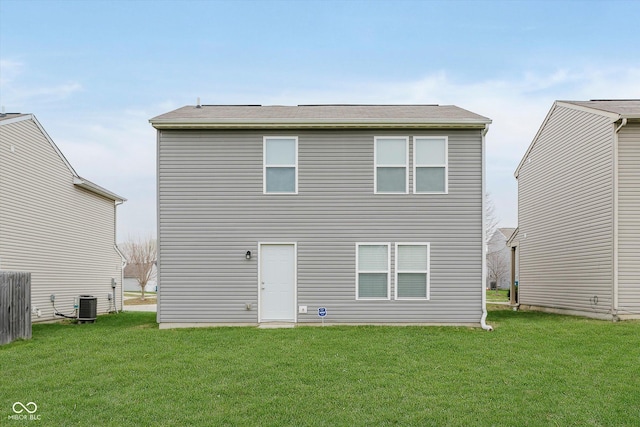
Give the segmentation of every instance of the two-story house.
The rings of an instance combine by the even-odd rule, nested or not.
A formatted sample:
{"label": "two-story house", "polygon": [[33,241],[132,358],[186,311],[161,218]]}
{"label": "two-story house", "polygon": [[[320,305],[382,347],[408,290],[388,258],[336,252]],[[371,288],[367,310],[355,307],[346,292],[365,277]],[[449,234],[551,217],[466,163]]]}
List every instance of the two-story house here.
{"label": "two-story house", "polygon": [[[161,327],[224,325],[284,325],[330,323],[445,324],[486,325],[483,238],[484,142],[490,119],[454,106],[411,105],[199,106],[184,107],[149,120],[157,131],[158,181],[158,321]],[[324,308],[326,315],[322,320],[318,308]]]}
{"label": "two-story house", "polygon": [[519,275],[519,304],[523,308],[607,319],[640,319],[640,100],[593,100],[589,101],[555,101],[515,172],[518,183],[518,228],[509,241],[510,247],[517,248]]}
{"label": "two-story house", "polygon": [[96,313],[101,313],[122,310],[122,272],[124,259],[116,245],[116,227],[117,209],[126,199],[78,175],[66,158],[33,114],[8,114],[0,114],[0,270],[30,272],[31,276],[31,296],[30,307],[33,322],[61,319],[55,312],[73,316],[79,295],[90,295],[96,298]]}

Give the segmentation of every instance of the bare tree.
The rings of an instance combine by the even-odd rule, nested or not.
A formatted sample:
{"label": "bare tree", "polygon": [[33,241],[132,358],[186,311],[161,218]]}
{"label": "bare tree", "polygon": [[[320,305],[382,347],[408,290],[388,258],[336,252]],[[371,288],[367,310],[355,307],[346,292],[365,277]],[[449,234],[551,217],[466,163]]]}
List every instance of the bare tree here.
{"label": "bare tree", "polygon": [[499,221],[499,217],[497,216],[495,206],[493,202],[489,193],[485,193],[485,216],[484,220],[485,232],[484,241],[487,248],[491,239],[498,228]]}
{"label": "bare tree", "polygon": [[130,267],[141,288],[141,299],[145,300],[145,288],[148,282],[156,277],[156,270],[154,267],[157,257],[157,247],[156,240],[150,237],[144,238],[135,238],[129,237],[128,241],[124,243],[122,249],[125,256]]}
{"label": "bare tree", "polygon": [[499,251],[492,251],[487,254],[487,272],[489,280],[496,282],[496,294],[498,289],[503,278],[507,277],[510,272],[510,261],[505,255],[504,251],[497,250]]}
{"label": "bare tree", "polygon": [[487,273],[489,281],[496,281],[496,293],[499,286],[500,281],[508,271],[509,267],[508,263],[505,263],[505,259],[502,253],[500,252],[502,248],[497,248],[491,242],[495,234],[498,230],[499,221],[493,201],[489,193],[485,193],[485,215],[484,222],[485,232],[484,241],[487,252],[486,258],[487,268]]}

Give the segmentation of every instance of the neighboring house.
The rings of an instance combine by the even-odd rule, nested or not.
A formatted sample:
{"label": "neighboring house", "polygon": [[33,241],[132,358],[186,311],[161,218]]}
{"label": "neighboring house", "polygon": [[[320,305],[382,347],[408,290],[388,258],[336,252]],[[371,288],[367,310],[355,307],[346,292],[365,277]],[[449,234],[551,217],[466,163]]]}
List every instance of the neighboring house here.
{"label": "neighboring house", "polygon": [[116,207],[125,199],[79,176],[74,170],[34,116],[30,114],[1,114],[0,119],[0,270],[31,272],[31,308],[33,322],[56,319],[50,295],[55,295],[55,306],[59,312],[69,315],[74,313],[74,298],[80,295],[91,295],[97,298],[97,312],[102,313],[122,308],[122,271],[123,259],[115,244]]}
{"label": "neighboring house", "polygon": [[[134,264],[127,264],[124,269],[123,276],[124,274],[124,291],[140,292],[141,288],[136,271]],[[156,280],[149,280],[145,287],[145,292],[155,292],[157,289],[157,285]],[[152,277],[155,277],[157,269],[155,262],[152,268]]]}
{"label": "neighboring house", "polygon": [[613,100],[609,101],[559,101],[555,102],[517,169],[519,228],[508,243],[519,251],[519,302],[523,307],[606,319],[640,318],[640,100]]}
{"label": "neighboring house", "polygon": [[507,241],[511,236],[516,228],[497,228],[488,242],[487,255],[487,287],[490,289],[509,289],[511,280],[511,249],[506,245]]}
{"label": "neighboring house", "polygon": [[326,323],[426,323],[484,325],[483,172],[484,136],[491,120],[454,106],[358,106],[354,105],[282,106],[202,106],[187,106],[149,120],[158,131],[158,321],[161,328],[186,326],[321,323],[318,308],[326,308]]}

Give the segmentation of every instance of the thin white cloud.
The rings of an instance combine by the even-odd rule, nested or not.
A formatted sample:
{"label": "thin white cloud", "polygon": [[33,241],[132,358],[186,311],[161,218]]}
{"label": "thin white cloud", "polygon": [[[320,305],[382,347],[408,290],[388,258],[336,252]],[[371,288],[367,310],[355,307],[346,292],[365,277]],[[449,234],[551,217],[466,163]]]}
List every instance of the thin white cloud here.
{"label": "thin white cloud", "polygon": [[48,85],[37,85],[29,84],[30,80],[26,74],[28,70],[28,65],[18,61],[9,59],[4,59],[0,61],[0,94],[2,94],[2,104],[12,111],[33,111],[37,108],[42,108],[69,98],[74,94],[83,90],[83,85],[76,81],[58,82]]}
{"label": "thin white cloud", "polygon": [[31,111],[35,108],[46,106],[67,99],[83,89],[82,84],[75,82],[69,82],[48,86],[41,86],[27,87],[16,85],[8,84],[3,87],[4,97],[3,102],[17,110],[27,110]]}
{"label": "thin white cloud", "polygon": [[56,141],[78,173],[92,180],[103,182],[119,182],[121,177],[131,180],[135,180],[142,177],[155,176],[155,132],[148,122],[149,116],[141,113],[116,115],[83,115],[81,119],[55,127],[65,136]]}
{"label": "thin white cloud", "polygon": [[23,68],[23,64],[17,61],[4,59],[0,59],[0,89],[4,89],[4,86],[9,84],[12,81],[19,75],[21,74]]}

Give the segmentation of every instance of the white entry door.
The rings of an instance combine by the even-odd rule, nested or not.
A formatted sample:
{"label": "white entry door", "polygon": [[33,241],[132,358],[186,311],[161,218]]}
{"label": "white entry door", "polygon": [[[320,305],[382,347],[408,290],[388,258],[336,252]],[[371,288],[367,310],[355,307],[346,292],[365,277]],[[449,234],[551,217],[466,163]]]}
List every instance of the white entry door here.
{"label": "white entry door", "polygon": [[292,244],[260,244],[260,281],[259,285],[260,299],[260,321],[265,322],[273,321],[294,322],[296,298],[295,292],[296,268],[296,246]]}

